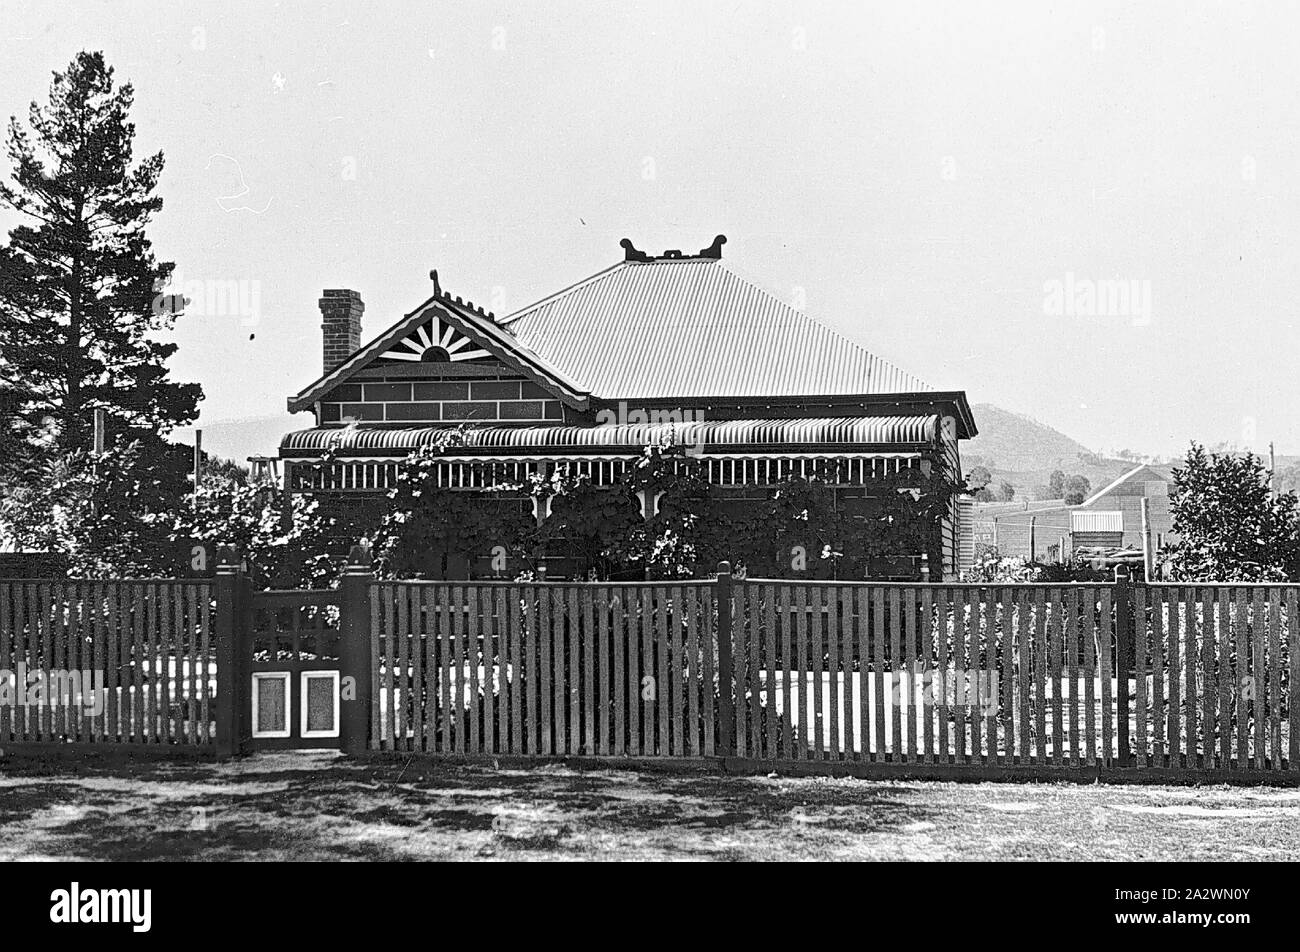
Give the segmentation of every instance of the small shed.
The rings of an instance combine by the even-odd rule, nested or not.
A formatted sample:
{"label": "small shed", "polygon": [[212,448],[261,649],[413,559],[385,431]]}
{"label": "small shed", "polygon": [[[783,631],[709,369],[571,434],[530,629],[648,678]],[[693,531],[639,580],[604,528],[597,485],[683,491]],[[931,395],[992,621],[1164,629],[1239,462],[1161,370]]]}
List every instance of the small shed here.
{"label": "small shed", "polygon": [[1169,540],[1172,534],[1172,519],[1169,507],[1169,476],[1159,468],[1145,463],[1133,468],[1096,492],[1082,503],[1081,510],[1093,512],[1119,512],[1122,519],[1122,545],[1142,548],[1142,506],[1145,499],[1148,509],[1152,545],[1158,546]]}
{"label": "small shed", "polygon": [[1123,544],[1124,530],[1124,520],[1122,511],[1075,510],[1071,512],[1071,548],[1075,550],[1092,547],[1117,547]]}

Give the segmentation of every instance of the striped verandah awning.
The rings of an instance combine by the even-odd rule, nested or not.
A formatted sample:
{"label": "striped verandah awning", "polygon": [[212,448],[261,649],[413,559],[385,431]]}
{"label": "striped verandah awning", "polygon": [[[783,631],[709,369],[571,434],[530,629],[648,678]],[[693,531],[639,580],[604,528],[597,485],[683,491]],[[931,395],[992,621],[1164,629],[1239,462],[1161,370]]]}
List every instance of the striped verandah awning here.
{"label": "striped verandah awning", "polygon": [[[719,486],[770,485],[792,477],[812,475],[822,463],[834,463],[842,485],[862,485],[879,476],[920,466],[925,470],[939,428],[937,415],[726,421],[702,421],[594,426],[471,426],[463,431],[461,442],[446,448],[437,479],[450,488],[477,489],[508,481],[520,481],[547,467],[560,464],[600,485],[616,482],[647,445],[679,445],[700,462],[709,481]],[[294,469],[289,484],[298,491],[381,491],[394,486],[398,459],[423,446],[440,444],[456,427],[397,427],[359,424],[345,427],[319,427],[288,434],[281,443],[280,456]],[[296,465],[312,463],[330,450],[334,460],[325,466]]]}
{"label": "striped verandah awning", "polygon": [[[557,452],[576,455],[595,453],[635,454],[648,445],[673,444],[699,449],[703,454],[745,452],[803,453],[848,450],[920,451],[933,446],[938,434],[938,416],[934,414],[759,420],[698,420],[582,426],[562,425],[467,425],[460,442],[447,453],[484,457],[511,458]],[[377,424],[317,427],[287,434],[281,442],[280,457],[287,459],[310,459],[329,449],[337,456],[404,456],[424,445],[436,445],[457,429],[454,425],[408,427]]]}

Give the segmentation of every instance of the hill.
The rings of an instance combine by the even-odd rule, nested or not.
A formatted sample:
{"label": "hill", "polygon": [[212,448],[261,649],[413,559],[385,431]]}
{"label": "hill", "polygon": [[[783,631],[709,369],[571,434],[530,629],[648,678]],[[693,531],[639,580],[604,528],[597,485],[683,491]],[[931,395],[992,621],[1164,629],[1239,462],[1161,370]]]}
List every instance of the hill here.
{"label": "hill", "polygon": [[976,404],[972,406],[980,435],[962,445],[963,467],[968,472],[979,464],[988,469],[996,482],[1006,479],[1017,491],[1016,499],[1033,498],[1038,487],[1045,487],[1052,471],[1058,469],[1068,476],[1078,474],[1087,478],[1094,489],[1100,488],[1137,465],[1135,461],[1104,458],[1072,438],[1033,418],[989,404]]}
{"label": "hill", "polygon": [[972,408],[980,432],[978,436],[963,445],[963,457],[973,466],[976,457],[981,457],[980,464],[992,469],[1011,471],[1032,471],[1073,466],[1078,459],[1097,456],[1085,446],[1055,429],[1028,416],[1008,411],[990,404],[974,404]]}

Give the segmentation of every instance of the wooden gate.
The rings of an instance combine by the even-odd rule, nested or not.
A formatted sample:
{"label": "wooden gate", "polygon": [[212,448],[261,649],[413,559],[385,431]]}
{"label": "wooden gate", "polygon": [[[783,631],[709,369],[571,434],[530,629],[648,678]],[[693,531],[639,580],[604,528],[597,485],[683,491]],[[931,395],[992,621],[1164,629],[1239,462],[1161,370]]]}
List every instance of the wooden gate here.
{"label": "wooden gate", "polygon": [[339,620],[342,603],[342,591],[258,591],[250,596],[241,651],[248,664],[248,750],[269,749],[338,748],[341,744],[341,690],[343,677]]}

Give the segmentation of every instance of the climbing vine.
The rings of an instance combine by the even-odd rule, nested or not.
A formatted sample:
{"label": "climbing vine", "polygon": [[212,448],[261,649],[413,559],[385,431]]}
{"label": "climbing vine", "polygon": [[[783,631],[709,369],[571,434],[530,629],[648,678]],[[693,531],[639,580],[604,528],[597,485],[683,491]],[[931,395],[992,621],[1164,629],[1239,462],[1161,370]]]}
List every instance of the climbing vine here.
{"label": "climbing vine", "polygon": [[762,577],[864,578],[876,559],[937,553],[941,520],[960,487],[930,474],[904,473],[874,480],[869,494],[837,493],[834,463],[769,487],[752,487],[743,495],[721,490],[706,480],[700,460],[676,445],[649,445],[616,483],[602,486],[562,465],[523,481],[495,480],[473,493],[437,485],[439,458],[464,437],[453,433],[440,445],[423,447],[403,461],[375,542],[381,571],[396,577],[442,577],[454,565],[474,565],[474,573],[516,578],[533,578],[543,565],[560,560],[564,576],[595,579],[697,577],[712,570],[720,560],[729,559],[738,571]]}

